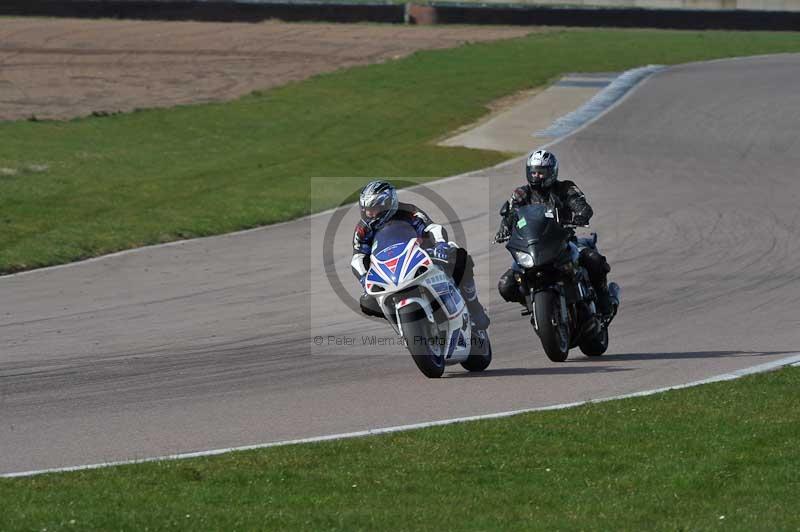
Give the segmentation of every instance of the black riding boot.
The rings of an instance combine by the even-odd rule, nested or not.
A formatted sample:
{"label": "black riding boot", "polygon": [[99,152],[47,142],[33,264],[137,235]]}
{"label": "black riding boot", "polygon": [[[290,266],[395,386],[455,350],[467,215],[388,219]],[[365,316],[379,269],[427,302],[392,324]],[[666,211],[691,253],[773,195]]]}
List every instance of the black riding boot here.
{"label": "black riding boot", "polygon": [[474,263],[471,257],[464,248],[457,248],[454,255],[451,274],[455,283],[459,288],[464,298],[471,317],[475,327],[482,330],[486,330],[490,324],[490,320],[483,306],[479,301],[478,297],[477,288],[474,278]]}
{"label": "black riding boot", "polygon": [[597,309],[600,314],[604,316],[608,316],[612,314],[613,310],[613,303],[606,282],[604,282],[599,286],[594,287],[597,298]]}
{"label": "black riding boot", "polygon": [[461,287],[461,291],[464,296],[466,304],[473,322],[478,329],[484,330],[488,328],[490,324],[490,320],[484,308],[478,300],[477,289],[474,279],[465,277],[462,281]]}
{"label": "black riding boot", "polygon": [[606,318],[612,317],[616,310],[615,306],[619,304],[617,300],[615,304],[615,299],[614,295],[610,293],[606,275],[610,272],[610,267],[605,257],[595,249],[590,248],[586,248],[581,251],[580,258],[580,262],[586,269],[597,297],[597,309],[600,314]]}

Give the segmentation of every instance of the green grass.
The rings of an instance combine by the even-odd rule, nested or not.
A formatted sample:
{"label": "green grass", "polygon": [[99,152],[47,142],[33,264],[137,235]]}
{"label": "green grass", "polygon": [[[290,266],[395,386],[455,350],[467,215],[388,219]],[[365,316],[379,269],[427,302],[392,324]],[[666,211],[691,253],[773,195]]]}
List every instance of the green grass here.
{"label": "green grass", "polygon": [[331,206],[335,194],[322,191],[309,200],[310,176],[445,176],[497,163],[508,154],[468,149],[435,147],[431,142],[485,114],[487,102],[523,89],[545,84],[563,72],[617,71],[649,63],[667,64],[740,55],[800,51],[800,33],[577,30],[549,32],[497,43],[468,45],[456,49],[420,52],[401,60],[329,74],[225,103],[188,106],[61,122],[0,122],[0,274],[57,264],[128,248],[185,238],[227,232],[298,217]]}
{"label": "green grass", "polygon": [[144,464],[16,479],[0,479],[1,530],[379,530],[716,530],[767,531],[800,529],[797,495],[800,491],[800,411],[797,407],[800,367],[642,398],[596,404],[568,410],[545,412],[375,437],[232,453],[210,458]]}

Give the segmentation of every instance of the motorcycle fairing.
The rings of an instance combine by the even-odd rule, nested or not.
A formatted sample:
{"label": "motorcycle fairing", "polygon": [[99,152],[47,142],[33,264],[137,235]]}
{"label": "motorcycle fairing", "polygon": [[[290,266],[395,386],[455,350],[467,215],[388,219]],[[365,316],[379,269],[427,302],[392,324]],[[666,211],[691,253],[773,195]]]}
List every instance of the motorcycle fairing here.
{"label": "motorcycle fairing", "polygon": [[452,332],[450,338],[447,353],[445,358],[449,360],[452,356],[457,346],[462,348],[466,347],[463,334],[461,329],[457,329]]}
{"label": "motorcycle fairing", "polygon": [[432,285],[437,295],[449,317],[457,315],[460,309],[463,299],[453,284],[448,280],[443,282],[439,282]]}
{"label": "motorcycle fairing", "polygon": [[510,250],[516,250],[531,254],[534,261],[534,266],[540,266],[554,261],[562,251],[564,243],[569,237],[570,233],[560,225],[554,216],[551,208],[546,205],[526,205],[517,209],[516,214],[517,220],[512,229],[511,237],[506,246]]}
{"label": "motorcycle fairing", "polygon": [[429,268],[432,264],[430,257],[419,246],[416,240],[410,240],[398,254],[397,251],[402,243],[396,243],[370,256],[371,267],[366,276],[365,288],[367,293],[373,295],[389,291],[396,291],[404,287],[414,280],[420,268]]}
{"label": "motorcycle fairing", "polygon": [[438,333],[432,331],[433,336],[439,336],[447,343],[441,347],[448,365],[464,361],[470,355],[471,339],[471,323],[465,301],[451,278],[420,246],[420,242],[413,227],[404,222],[388,222],[377,234],[376,233],[365,284],[366,292],[375,297],[389,324],[401,335],[399,313],[400,309],[414,306],[420,309],[419,317],[434,325]]}
{"label": "motorcycle fairing", "polygon": [[465,302],[448,276],[435,265],[430,270],[421,276],[414,279],[415,284],[420,288],[418,295],[403,297],[392,302],[393,293],[384,293],[377,296],[378,303],[384,312],[394,314],[395,319],[388,321],[400,335],[405,335],[399,327],[399,312],[401,308],[415,305],[421,308],[428,321],[435,324],[437,320],[431,306],[435,305],[442,309],[443,319],[438,323],[443,339],[447,339],[444,352],[445,358],[447,364],[462,362],[469,356],[471,341],[471,324]]}
{"label": "motorcycle fairing", "polygon": [[[427,320],[432,323],[436,321],[429,301],[421,297],[408,297],[400,300],[395,306],[396,319],[395,323],[400,323],[399,316],[399,311],[403,308],[412,305],[416,305],[423,309]],[[404,331],[398,327],[398,331],[402,335]]]}

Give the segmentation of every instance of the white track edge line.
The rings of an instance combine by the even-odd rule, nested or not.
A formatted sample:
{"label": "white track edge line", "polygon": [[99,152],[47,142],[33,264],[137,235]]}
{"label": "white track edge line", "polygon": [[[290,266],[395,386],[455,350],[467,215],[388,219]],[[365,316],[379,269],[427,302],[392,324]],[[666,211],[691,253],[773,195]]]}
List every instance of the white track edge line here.
{"label": "white track edge line", "polygon": [[337,434],[219,449],[175,454],[148,458],[55,468],[0,474],[0,478],[18,478],[53,473],[81,471],[108,467],[213,456],[234,452],[310,443],[314,443],[407,431],[473,421],[503,418],[526,413],[566,409],[584,405],[645,396],[712,383],[737,379],[741,377],[773,370],[787,366],[800,366],[800,351],[778,360],[687,383],[614,396],[553,405],[441,420]]}

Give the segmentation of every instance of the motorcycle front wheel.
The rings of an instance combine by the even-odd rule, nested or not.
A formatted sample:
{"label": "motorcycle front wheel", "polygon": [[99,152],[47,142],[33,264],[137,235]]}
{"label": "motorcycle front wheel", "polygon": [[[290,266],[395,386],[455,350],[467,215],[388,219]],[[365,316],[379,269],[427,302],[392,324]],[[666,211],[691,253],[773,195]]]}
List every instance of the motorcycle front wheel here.
{"label": "motorcycle front wheel", "polygon": [[534,294],[534,308],[536,324],[534,326],[538,325],[537,333],[540,339],[545,352],[550,360],[556,362],[562,362],[567,359],[569,350],[569,331],[561,315],[560,296],[555,292],[545,290]]}
{"label": "motorcycle front wheel", "polygon": [[444,347],[440,345],[437,326],[424,318],[420,319],[419,314],[414,312],[414,308],[402,310],[399,315],[400,323],[407,346],[412,358],[420,371],[428,378],[439,378],[443,374],[445,367]]}

